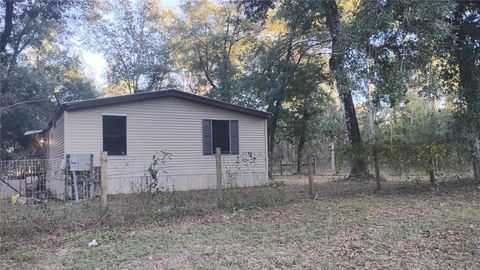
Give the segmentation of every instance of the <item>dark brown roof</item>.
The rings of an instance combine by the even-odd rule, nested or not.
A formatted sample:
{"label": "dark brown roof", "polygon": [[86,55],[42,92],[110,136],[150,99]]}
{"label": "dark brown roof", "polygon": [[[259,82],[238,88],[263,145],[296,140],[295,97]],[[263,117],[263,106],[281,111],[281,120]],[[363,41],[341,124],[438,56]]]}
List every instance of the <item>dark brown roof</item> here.
{"label": "dark brown roof", "polygon": [[228,103],[214,99],[185,92],[173,89],[169,89],[160,91],[139,93],[128,95],[79,101],[61,104],[55,115],[54,121],[65,111],[71,111],[85,109],[100,106],[118,104],[165,97],[175,97],[220,108],[245,114],[262,118],[268,118],[270,114],[266,112]]}

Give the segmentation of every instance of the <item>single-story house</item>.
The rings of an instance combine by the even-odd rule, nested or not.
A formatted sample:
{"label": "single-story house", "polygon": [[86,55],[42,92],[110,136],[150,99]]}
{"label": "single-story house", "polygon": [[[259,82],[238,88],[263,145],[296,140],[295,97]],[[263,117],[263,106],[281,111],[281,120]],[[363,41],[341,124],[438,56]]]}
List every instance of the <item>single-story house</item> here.
{"label": "single-story house", "polygon": [[[161,184],[166,190],[187,190],[216,188],[216,168],[215,149],[219,146],[222,150],[222,169],[225,181],[234,181],[234,186],[256,186],[266,184],[268,180],[267,131],[267,123],[268,113],[177,90],[163,90],[155,92],[151,92],[66,103],[61,105],[45,131],[46,143],[46,158],[52,160],[52,164],[60,164],[59,159],[64,162],[66,155],[87,154],[94,154],[94,162],[98,167],[100,153],[104,151],[108,152],[107,172],[108,176],[108,193],[113,194],[134,192],[142,180],[148,173],[148,168],[152,164],[154,155],[158,156],[161,169],[159,173]],[[56,173],[56,179],[50,181],[49,186],[51,192],[59,194],[64,193],[64,176]],[[169,157],[162,163],[166,152]]]}

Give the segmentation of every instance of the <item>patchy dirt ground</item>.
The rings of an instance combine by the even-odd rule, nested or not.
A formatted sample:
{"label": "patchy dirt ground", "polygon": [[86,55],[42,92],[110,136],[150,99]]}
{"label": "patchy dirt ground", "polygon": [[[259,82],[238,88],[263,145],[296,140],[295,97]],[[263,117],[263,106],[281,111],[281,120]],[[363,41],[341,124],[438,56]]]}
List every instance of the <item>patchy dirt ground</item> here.
{"label": "patchy dirt ground", "polygon": [[[418,192],[405,191],[401,186],[394,189],[388,185],[383,193],[371,192],[374,183],[364,182],[329,181],[317,186],[318,199],[297,201],[280,207],[232,212],[215,212],[201,216],[172,219],[146,226],[63,233],[56,235],[45,235],[27,239],[16,239],[15,243],[3,238],[0,247],[0,269],[22,268],[47,269],[257,269],[304,269],[371,268],[444,269],[480,269],[480,191],[473,185],[436,192],[425,190]],[[92,247],[86,246],[92,239],[96,239],[98,246]]]}

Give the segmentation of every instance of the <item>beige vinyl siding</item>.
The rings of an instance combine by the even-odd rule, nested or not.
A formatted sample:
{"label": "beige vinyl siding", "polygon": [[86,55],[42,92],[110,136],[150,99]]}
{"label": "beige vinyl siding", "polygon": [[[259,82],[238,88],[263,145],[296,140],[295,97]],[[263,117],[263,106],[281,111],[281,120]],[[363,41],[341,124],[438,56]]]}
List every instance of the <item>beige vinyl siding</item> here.
{"label": "beige vinyl siding", "polygon": [[64,120],[63,113],[52,125],[48,132],[48,145],[47,158],[50,159],[60,159],[64,157]]}
{"label": "beige vinyl siding", "polygon": [[63,197],[64,189],[64,175],[61,166],[62,160],[65,156],[64,146],[65,138],[65,124],[63,113],[52,125],[48,132],[48,136],[47,155],[49,170],[48,171],[48,189],[59,197]]}
{"label": "beige vinyl siding", "polygon": [[[239,186],[249,186],[265,184],[267,180],[266,143],[265,119],[202,104],[174,97],[161,98],[128,103],[104,106],[68,112],[68,130],[66,140],[66,153],[71,154],[94,153],[96,162],[103,147],[102,115],[127,115],[127,156],[108,156],[109,193],[128,193],[134,191],[138,181],[144,176],[154,154],[164,150],[172,154],[172,160],[167,162],[167,174],[162,174],[162,184],[165,189],[185,190],[211,188],[215,187],[215,155],[203,155],[202,142],[202,119],[227,120],[239,120],[239,143],[240,153],[251,152],[256,158],[255,163],[248,166],[242,166],[241,173],[236,176],[235,184]],[[222,161],[225,171],[233,171],[239,168],[233,166],[238,155],[222,155]]]}

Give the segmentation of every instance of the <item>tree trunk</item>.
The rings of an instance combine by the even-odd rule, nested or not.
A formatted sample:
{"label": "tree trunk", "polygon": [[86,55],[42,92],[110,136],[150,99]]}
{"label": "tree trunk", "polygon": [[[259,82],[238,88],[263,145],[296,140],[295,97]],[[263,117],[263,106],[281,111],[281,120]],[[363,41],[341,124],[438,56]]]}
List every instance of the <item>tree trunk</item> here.
{"label": "tree trunk", "polygon": [[269,159],[269,168],[268,172],[269,178],[273,178],[272,172],[273,174],[273,153],[274,149],[276,132],[278,121],[281,105],[281,101],[277,100],[276,104],[274,105],[272,110],[268,111],[272,112],[272,116],[270,119],[268,131],[268,154],[270,158]]}
{"label": "tree trunk", "polygon": [[[14,5],[14,0],[5,0],[5,10],[4,21],[3,23],[4,27],[0,37],[0,74],[2,82],[0,88],[0,110],[3,105],[3,97],[6,91],[7,84],[8,70],[7,66],[8,64],[8,58],[6,55],[6,49],[8,44],[10,40],[13,29]],[[0,142],[1,140],[2,129],[1,116],[1,112],[0,114]],[[0,148],[0,160],[1,158],[2,151]]]}
{"label": "tree trunk", "polygon": [[301,174],[302,172],[302,167],[303,159],[302,154],[303,156],[303,151],[305,143],[305,136],[304,131],[301,137],[300,137],[298,146],[297,151],[297,174]]}
{"label": "tree trunk", "polygon": [[334,138],[332,138],[331,145],[331,168],[335,175],[339,174],[338,173],[338,170],[336,164],[335,147],[335,142]]}
{"label": "tree trunk", "polygon": [[376,131],[377,126],[376,119],[376,110],[375,106],[373,102],[372,89],[367,81],[368,103],[368,108],[369,128],[370,138],[373,143],[372,148],[372,152],[375,172],[376,190],[381,190],[381,182],[380,163],[378,150],[377,129]]}
{"label": "tree trunk", "polygon": [[477,159],[476,158],[472,161],[473,169],[474,181],[477,182],[479,182],[479,178],[478,163]]}
{"label": "tree trunk", "polygon": [[429,161],[429,171],[428,171],[430,182],[433,188],[436,188],[436,180],[435,176],[434,161],[434,157],[432,156],[430,156]]}
{"label": "tree trunk", "polygon": [[[468,124],[474,132],[478,131],[480,127],[478,107],[480,106],[480,91],[478,91],[480,84],[480,78],[477,66],[475,62],[478,58],[474,57],[476,54],[474,46],[468,43],[474,33],[478,32],[478,28],[464,20],[464,14],[467,12],[474,12],[480,8],[480,2],[476,1],[466,1],[456,0],[456,9],[454,14],[453,25],[454,33],[456,37],[454,50],[454,54],[458,66],[460,89],[460,98],[466,103],[466,111],[469,118],[473,120]],[[473,162],[474,176],[476,181],[480,181],[480,143],[478,134],[475,139],[474,151],[475,155]]]}
{"label": "tree trunk", "polygon": [[313,154],[309,154],[308,157],[308,173],[309,191],[309,195],[311,199],[313,199],[315,198],[314,191],[314,184],[313,175],[314,171],[312,162],[314,157]]}
{"label": "tree trunk", "polygon": [[380,165],[378,149],[377,135],[376,124],[376,108],[373,99],[373,95],[371,87],[368,81],[366,86],[368,98],[368,116],[369,130],[370,140],[372,143],[372,153],[374,165],[375,173],[376,189],[381,191],[381,182]]}
{"label": "tree trunk", "polygon": [[[272,117],[270,118],[268,132],[268,144],[269,164],[269,168],[268,172],[269,178],[273,178],[272,172],[273,174],[273,155],[275,140],[277,125],[278,125],[279,115],[285,98],[284,95],[287,85],[286,79],[281,78],[283,79],[283,82],[278,90],[277,99],[272,102],[269,106],[269,110],[268,111],[272,113]],[[292,56],[293,48],[293,41],[291,38],[288,45],[286,60],[288,62],[290,62]]]}
{"label": "tree trunk", "polygon": [[297,174],[303,173],[302,172],[303,156],[303,152],[305,144],[307,140],[307,130],[310,118],[312,115],[311,107],[311,103],[308,96],[304,96],[303,109],[303,113],[302,117],[303,123],[303,127],[301,130],[297,151]]}
{"label": "tree trunk", "polygon": [[474,180],[480,183],[480,138],[477,137],[475,141],[475,156],[473,161],[474,175]]}
{"label": "tree trunk", "polygon": [[436,185],[435,172],[433,169],[430,169],[429,172],[429,176],[430,182],[433,188],[434,187],[435,189]]}
{"label": "tree trunk", "polygon": [[375,169],[376,188],[377,190],[381,190],[381,180],[380,165],[377,142],[374,142],[373,147],[373,157]]}
{"label": "tree trunk", "polygon": [[[335,80],[338,94],[344,106],[344,110],[346,122],[347,135],[351,144],[354,148],[359,145],[362,141],[359,126],[352,95],[350,91],[346,87],[342,78],[343,72],[344,57],[339,38],[341,31],[341,27],[340,16],[337,5],[335,0],[331,0],[327,2],[324,2],[326,9],[326,21],[332,42],[332,51],[329,63],[330,70]],[[362,159],[354,156],[351,162],[351,169],[350,176],[368,175],[368,170],[366,162]]]}
{"label": "tree trunk", "polygon": [[0,40],[0,52],[1,54],[5,53],[6,49],[6,47],[10,39],[13,28],[14,2],[13,0],[6,0],[5,3],[6,4],[5,9],[4,29],[1,35]]}

